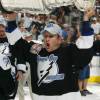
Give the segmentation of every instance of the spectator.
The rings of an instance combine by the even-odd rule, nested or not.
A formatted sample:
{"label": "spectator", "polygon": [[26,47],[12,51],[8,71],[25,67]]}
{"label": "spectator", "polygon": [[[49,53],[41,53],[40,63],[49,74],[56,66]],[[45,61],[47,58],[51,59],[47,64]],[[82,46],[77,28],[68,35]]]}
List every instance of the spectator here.
{"label": "spectator", "polygon": [[99,40],[98,39],[100,40],[100,23],[98,22],[96,17],[93,17],[91,27],[93,28],[95,35],[95,39]]}
{"label": "spectator", "polygon": [[87,66],[80,70],[79,75],[78,84],[79,82],[79,87],[81,95],[81,96],[85,96],[89,94],[92,94],[92,92],[88,91],[87,86],[88,80],[90,77],[90,66],[88,64]]}

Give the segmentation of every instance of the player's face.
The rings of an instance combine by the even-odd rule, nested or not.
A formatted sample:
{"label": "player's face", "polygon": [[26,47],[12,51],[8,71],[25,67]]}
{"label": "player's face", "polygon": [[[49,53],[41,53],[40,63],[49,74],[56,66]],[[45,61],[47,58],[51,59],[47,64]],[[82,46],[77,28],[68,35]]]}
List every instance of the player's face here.
{"label": "player's face", "polygon": [[0,38],[4,38],[5,36],[5,27],[1,25],[0,26]]}
{"label": "player's face", "polygon": [[45,32],[44,35],[44,39],[45,47],[48,52],[51,52],[59,48],[62,42],[62,40],[60,36],[56,35],[52,35],[48,32]]}

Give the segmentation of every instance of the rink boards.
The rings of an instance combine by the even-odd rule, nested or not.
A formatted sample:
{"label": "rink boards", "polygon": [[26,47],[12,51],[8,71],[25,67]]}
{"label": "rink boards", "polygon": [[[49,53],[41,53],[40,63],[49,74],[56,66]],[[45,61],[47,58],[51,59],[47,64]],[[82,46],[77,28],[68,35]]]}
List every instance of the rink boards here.
{"label": "rink boards", "polygon": [[92,65],[90,69],[90,75],[89,82],[96,82],[100,83],[100,56],[94,56],[91,62]]}

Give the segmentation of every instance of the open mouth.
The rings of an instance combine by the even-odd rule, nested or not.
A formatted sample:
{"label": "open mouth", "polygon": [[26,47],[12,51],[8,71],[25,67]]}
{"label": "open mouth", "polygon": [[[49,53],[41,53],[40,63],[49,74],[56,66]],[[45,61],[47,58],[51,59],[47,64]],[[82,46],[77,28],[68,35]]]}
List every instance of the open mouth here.
{"label": "open mouth", "polygon": [[48,43],[46,43],[46,48],[49,48],[50,46],[50,44]]}

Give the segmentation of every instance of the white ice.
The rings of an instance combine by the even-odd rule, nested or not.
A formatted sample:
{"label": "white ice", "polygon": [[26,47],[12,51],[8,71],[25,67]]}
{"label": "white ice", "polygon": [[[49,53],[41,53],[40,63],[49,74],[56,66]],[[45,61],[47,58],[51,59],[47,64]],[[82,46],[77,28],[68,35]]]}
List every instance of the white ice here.
{"label": "white ice", "polygon": [[[92,92],[93,94],[92,95],[82,96],[82,100],[100,100],[100,84],[98,83],[94,84],[89,84],[88,86],[88,90]],[[29,88],[28,87],[24,87],[25,91],[25,100],[31,100],[29,93]],[[18,98],[18,94],[15,99],[16,100],[20,100]]]}

